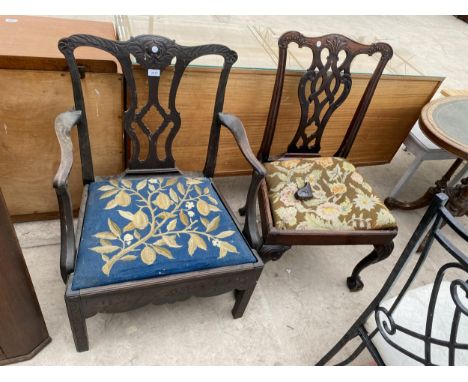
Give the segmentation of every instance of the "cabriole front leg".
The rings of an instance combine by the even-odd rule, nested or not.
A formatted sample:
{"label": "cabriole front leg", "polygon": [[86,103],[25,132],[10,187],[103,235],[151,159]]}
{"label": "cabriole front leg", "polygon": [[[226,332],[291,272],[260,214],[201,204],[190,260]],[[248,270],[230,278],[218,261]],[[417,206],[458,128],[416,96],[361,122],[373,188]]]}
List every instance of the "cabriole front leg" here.
{"label": "cabriole front leg", "polygon": [[355,292],[363,289],[364,284],[360,276],[361,271],[373,264],[375,264],[389,257],[393,250],[394,246],[393,240],[392,242],[386,244],[380,245],[375,245],[374,250],[357,264],[354,269],[351,276],[347,278],[347,285],[350,291]]}

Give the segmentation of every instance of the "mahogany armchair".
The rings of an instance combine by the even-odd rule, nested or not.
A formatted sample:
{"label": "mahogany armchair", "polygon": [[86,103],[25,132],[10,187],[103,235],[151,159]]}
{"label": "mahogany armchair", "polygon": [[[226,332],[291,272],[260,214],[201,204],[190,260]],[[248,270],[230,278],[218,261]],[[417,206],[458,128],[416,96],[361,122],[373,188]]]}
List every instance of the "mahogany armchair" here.
{"label": "mahogany armchair", "polygon": [[[149,35],[138,36],[127,41],[113,41],[89,35],[74,35],[59,41],[59,48],[67,60],[72,80],[75,110],[57,116],[55,128],[60,143],[62,159],[54,183],[59,203],[61,224],[61,243],[60,266],[62,278],[66,285],[65,300],[76,349],[81,352],[89,349],[85,319],[99,313],[124,312],[150,303],[159,304],[187,299],[191,296],[211,296],[235,290],[235,303],[232,313],[235,319],[242,316],[252,294],[263,267],[262,261],[245,240],[229,207],[211,180],[215,169],[221,125],[220,120],[229,72],[237,57],[237,53],[222,45],[182,46],[164,37]],[[73,51],[82,46],[98,48],[112,54],[118,61],[122,69],[127,105],[123,118],[123,128],[131,144],[127,169],[121,175],[99,178],[94,176],[85,106],[79,69]],[[218,55],[224,59],[217,89],[205,166],[201,175],[185,175],[176,167],[171,145],[182,125],[181,116],[176,106],[176,95],[186,67],[195,59],[205,55]],[[70,132],[73,126],[77,126],[84,188],[76,232],[74,228],[72,205],[67,183],[73,160]],[[243,154],[257,172],[264,175],[265,171],[251,150],[244,130],[238,126],[228,127]],[[147,75],[148,95],[142,105],[138,103],[132,56]],[[161,102],[160,78],[167,75],[171,81],[167,105]],[[145,117],[153,108],[162,117],[162,123],[151,130]],[[144,142],[148,148],[148,155],[141,157],[141,147]],[[173,70],[166,70],[174,60]]]}
{"label": "mahogany armchair", "polygon": [[[270,108],[261,146],[257,156],[266,168],[267,175],[254,171],[245,207],[240,210],[241,214],[246,214],[244,232],[253,247],[257,249],[264,262],[279,259],[292,245],[351,245],[366,244],[374,246],[373,251],[356,265],[347,281],[350,291],[357,291],[364,287],[359,273],[365,268],[388,257],[393,249],[393,239],[397,233],[396,221],[380,199],[374,193],[372,188],[346,159],[350,152],[385,66],[392,55],[392,48],[384,43],[364,45],[337,34],[315,37],[306,37],[298,32],[286,32],[278,39],[279,56],[277,73]],[[275,132],[284,81],[288,47],[290,43],[295,43],[301,48],[311,49],[313,59],[311,64],[300,79],[298,90],[298,98],[301,110],[299,126],[285,153],[277,157],[271,157],[270,153]],[[350,92],[352,84],[351,64],[358,55],[372,55],[379,52],[380,58],[365,90],[341,144],[333,157],[320,157],[321,140],[331,116],[345,101]],[[221,121],[227,126],[241,128],[242,124],[236,116],[224,116]],[[256,220],[257,194],[259,200],[262,234],[258,230]],[[342,58],[340,52],[346,53]]]}

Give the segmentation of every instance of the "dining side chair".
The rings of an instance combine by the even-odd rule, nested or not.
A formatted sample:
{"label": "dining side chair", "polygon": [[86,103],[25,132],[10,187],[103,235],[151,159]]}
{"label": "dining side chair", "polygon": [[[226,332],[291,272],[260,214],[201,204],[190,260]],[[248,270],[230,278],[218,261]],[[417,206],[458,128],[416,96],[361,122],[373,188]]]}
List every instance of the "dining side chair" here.
{"label": "dining side chair", "polygon": [[[164,36],[142,35],[126,41],[114,41],[90,35],[73,35],[58,42],[59,50],[64,54],[70,70],[75,105],[74,110],[60,114],[56,120],[55,127],[61,150],[61,163],[54,180],[60,210],[61,238],[60,271],[66,286],[65,301],[77,352],[89,349],[86,319],[100,313],[124,312],[150,304],[172,303],[194,296],[204,297],[235,291],[235,301],[232,313],[234,318],[242,317],[263,268],[262,261],[244,238],[230,208],[212,181],[216,164],[221,125],[219,115],[222,111],[229,73],[237,58],[237,53],[223,45],[182,46]],[[78,67],[74,52],[77,47],[90,47],[100,49],[114,56],[121,66],[126,104],[122,119],[123,129],[130,142],[130,153],[126,170],[121,174],[98,178],[94,173],[82,85],[86,87],[86,77]],[[185,71],[192,61],[208,54],[223,58],[214,104],[205,164],[202,174],[185,174],[176,167],[172,149],[174,140],[182,125],[181,113],[177,109],[176,96]],[[67,184],[73,161],[73,149],[70,134],[73,126],[77,127],[84,189],[75,232],[71,199]],[[264,169],[252,152],[244,130],[238,127],[228,127],[244,156],[257,172],[264,173]],[[137,96],[136,70],[142,70],[145,80],[147,96]],[[146,117],[151,110],[161,116],[162,122],[154,127]],[[164,88],[169,90],[167,103],[162,101]],[[146,144],[146,156],[142,149]]]}
{"label": "dining side chair", "polygon": [[[333,364],[346,365],[352,362],[366,349],[378,365],[406,366],[427,365],[468,365],[468,260],[466,248],[468,247],[468,232],[461,222],[457,221],[445,206],[448,200],[447,195],[440,193],[435,196],[387,279],[376,296],[336,345],[319,361],[317,365]],[[417,255],[416,250],[424,239],[427,231],[429,236],[424,241],[422,253]],[[439,251],[433,251],[437,242]],[[441,226],[444,222],[446,228],[442,231]]]}
{"label": "dining side chair", "polygon": [[[339,34],[331,34],[319,37],[306,37],[295,30],[283,34],[278,40],[279,56],[277,71],[270,107],[262,142],[257,157],[268,171],[265,177],[259,172],[253,172],[246,204],[239,212],[245,215],[244,234],[265,262],[279,259],[293,245],[373,245],[373,251],[356,265],[347,281],[348,288],[353,292],[364,288],[360,275],[363,269],[388,257],[394,248],[393,239],[397,233],[397,225],[395,219],[353,164],[346,160],[363,121],[382,73],[393,52],[389,44],[383,43],[364,45]],[[288,47],[292,42],[312,52],[312,62],[299,80],[298,97],[301,112],[298,128],[284,154],[274,157],[270,155],[280,107],[288,53]],[[364,91],[341,144],[332,157],[320,157],[321,141],[326,127],[334,112],[345,102],[352,88],[351,62],[360,55],[373,55],[377,53],[381,56]],[[221,123],[239,129],[243,126],[239,118],[232,115],[222,115]],[[260,234],[256,220],[257,194],[261,219],[262,234]]]}

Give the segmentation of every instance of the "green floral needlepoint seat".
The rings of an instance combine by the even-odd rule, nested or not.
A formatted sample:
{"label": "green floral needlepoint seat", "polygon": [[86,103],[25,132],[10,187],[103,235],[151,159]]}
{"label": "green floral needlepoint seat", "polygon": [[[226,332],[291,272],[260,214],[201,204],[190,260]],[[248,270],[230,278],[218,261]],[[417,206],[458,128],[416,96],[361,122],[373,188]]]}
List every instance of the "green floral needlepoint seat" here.
{"label": "green floral needlepoint seat", "polygon": [[[266,178],[270,203],[275,227],[279,229],[296,230],[314,230],[318,229],[331,230],[368,230],[396,228],[396,220],[383,203],[373,192],[371,187],[355,169],[353,165],[342,158],[328,157],[318,158],[294,159],[266,163],[267,174]],[[311,186],[313,193],[313,198],[302,201],[297,200],[294,195],[298,189],[303,187],[308,181]]]}
{"label": "green floral needlepoint seat", "polygon": [[141,179],[115,179],[90,183],[85,215],[72,286],[74,290],[128,281],[239,264],[256,262],[256,259],[214,189],[208,178],[178,177],[156,177]]}

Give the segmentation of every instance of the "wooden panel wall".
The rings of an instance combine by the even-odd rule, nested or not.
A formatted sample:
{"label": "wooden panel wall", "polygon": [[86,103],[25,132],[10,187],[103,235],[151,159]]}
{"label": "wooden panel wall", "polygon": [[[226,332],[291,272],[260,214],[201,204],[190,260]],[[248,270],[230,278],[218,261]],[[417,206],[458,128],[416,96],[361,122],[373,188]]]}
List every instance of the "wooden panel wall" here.
{"label": "wooden panel wall", "polygon": [[[28,220],[31,214],[39,214],[36,218],[44,217],[49,213],[55,217],[58,206],[52,182],[60,161],[60,151],[54,128],[55,116],[73,107],[73,101],[70,77],[67,72],[18,70],[0,70],[0,183],[11,215],[25,215],[19,220]],[[100,175],[115,174],[123,169],[123,137],[121,131],[122,98],[121,93],[122,81],[118,74],[104,74],[88,73],[82,83],[85,94],[95,172]],[[81,167],[78,149],[75,150],[75,161],[70,180],[71,192],[75,206],[79,206],[81,195]],[[76,127],[73,132],[74,147],[78,148]]]}
{"label": "wooden panel wall", "polygon": [[[60,152],[53,127],[55,116],[73,106],[70,78],[67,72],[18,70],[0,70],[0,182],[8,207],[16,221],[57,216],[57,204],[52,181],[60,159]],[[418,117],[422,106],[430,100],[441,82],[442,78],[385,76],[380,83],[350,157],[353,162],[359,165],[386,163],[390,161]],[[97,175],[115,174],[123,170],[123,137],[121,125],[122,108],[121,75],[116,73],[87,73],[84,81],[87,109],[95,171]],[[219,69],[193,67],[188,69],[181,83],[177,101],[182,120],[182,127],[175,141],[174,154],[178,167],[185,171],[201,170],[204,164]],[[268,111],[275,74],[274,70],[234,69],[229,80],[224,111],[238,115],[243,120],[254,152],[259,148]],[[273,154],[278,154],[284,151],[296,128],[299,118],[299,108],[297,104],[297,85],[300,74],[291,71],[287,76]],[[332,154],[338,146],[360,96],[368,80],[368,76],[356,76],[350,96],[342,107],[332,118],[323,140],[323,155]],[[223,130],[218,158],[217,175],[249,174],[250,170],[229,133]],[[70,183],[74,205],[78,207],[82,187],[78,150],[76,152]],[[145,91],[146,74],[142,71],[137,74],[137,85]],[[148,116],[148,123],[158,118],[155,112]],[[163,73],[162,88],[167,87],[168,81]],[[145,95],[140,94],[140,103],[146,102]],[[74,143],[77,148],[76,131]]]}

